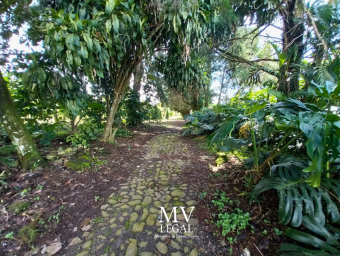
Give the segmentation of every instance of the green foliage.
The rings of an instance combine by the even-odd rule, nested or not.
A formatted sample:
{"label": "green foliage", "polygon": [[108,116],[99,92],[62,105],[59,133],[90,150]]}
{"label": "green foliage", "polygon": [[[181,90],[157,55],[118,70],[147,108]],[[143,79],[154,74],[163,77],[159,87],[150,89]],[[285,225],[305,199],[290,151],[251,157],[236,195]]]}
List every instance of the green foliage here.
{"label": "green foliage", "polygon": [[51,143],[51,141],[57,137],[57,134],[53,131],[49,131],[45,133],[43,133],[43,136],[41,140],[40,141],[41,144],[45,146],[49,146]]}
{"label": "green foliage", "polygon": [[128,138],[132,136],[130,132],[131,131],[129,131],[125,129],[117,129],[115,137],[121,137]]}
{"label": "green foliage", "polygon": [[253,196],[257,196],[263,192],[270,189],[274,189],[278,190],[280,200],[279,205],[279,221],[285,224],[291,223],[292,226],[299,227],[303,220],[303,215],[308,215],[312,217],[322,225],[326,224],[326,218],[330,213],[330,217],[329,221],[336,222],[340,220],[340,214],[335,202],[331,199],[333,194],[340,198],[340,184],[336,182],[336,180],[325,178],[322,179],[322,186],[317,189],[315,189],[305,182],[309,175],[303,171],[308,164],[306,161],[301,160],[291,157],[284,157],[277,165],[273,165],[271,169],[271,175],[262,179],[255,187],[253,191]]}
{"label": "green foliage", "polygon": [[137,125],[142,123],[147,117],[146,118],[146,113],[142,108],[143,104],[140,102],[139,98],[139,94],[137,91],[133,90],[129,90],[125,98],[124,103],[124,107],[126,114],[126,120],[127,124],[132,125]]}
{"label": "green foliage", "polygon": [[212,204],[213,202],[214,206],[218,206],[218,210],[222,210],[224,208],[225,204],[232,204],[233,202],[233,201],[226,197],[225,196],[225,192],[223,192],[219,195],[220,197],[221,198],[217,198],[218,192],[214,194],[216,195],[213,197],[217,199],[216,200],[212,200]]}
{"label": "green foliage", "polygon": [[285,233],[285,235],[304,244],[315,247],[315,249],[311,249],[307,248],[294,244],[283,244],[279,251],[283,251],[282,255],[295,255],[298,253],[302,255],[326,255],[324,256],[339,255],[340,253],[340,244],[339,240],[340,230],[334,227],[327,223],[324,225],[320,224],[317,220],[308,216],[304,216],[303,219],[302,224],[311,234],[296,230],[292,228],[288,228]]}
{"label": "green foliage", "polygon": [[231,232],[236,230],[237,234],[241,234],[240,231],[244,230],[249,225],[248,221],[251,220],[251,219],[248,212],[246,213],[245,213],[241,210],[239,208],[235,208],[234,212],[230,213],[219,213],[218,215],[218,219],[216,223],[218,227],[222,228],[222,236],[226,236],[226,235]]}
{"label": "green foliage", "polygon": [[[245,229],[249,225],[248,221],[252,219],[249,217],[249,213],[245,213],[241,210],[239,208],[235,208],[231,213],[225,212],[224,213],[224,209],[226,205],[232,206],[236,203],[239,204],[239,200],[232,200],[225,196],[225,192],[219,193],[219,190],[217,190],[214,196],[215,200],[212,200],[213,205],[218,207],[218,211],[221,212],[217,215],[218,217],[216,223],[215,221],[216,226],[222,228],[222,236],[226,236],[229,232],[236,232],[238,236],[241,232],[241,231]],[[227,237],[228,241],[232,244],[237,241],[231,237]]]}
{"label": "green foliage", "polygon": [[71,143],[73,145],[81,145],[86,146],[92,141],[97,139],[102,132],[102,126],[91,119],[86,119],[83,123],[78,126],[76,131],[71,135],[67,137],[66,141]]}
{"label": "green foliage", "polygon": [[[248,100],[244,101],[243,111],[234,107],[227,106],[228,114],[223,123],[219,123],[209,138],[210,147],[229,152],[246,148],[252,145],[253,155],[243,163],[249,168],[257,165],[261,178],[264,173],[265,175],[254,188],[252,177],[247,178],[244,185],[249,189],[254,189],[250,195],[250,201],[257,200],[261,193],[270,189],[277,189],[279,196],[279,221],[286,225],[289,224],[294,227],[305,226],[310,233],[302,234],[290,228],[286,234],[292,238],[307,244],[325,246],[327,253],[333,253],[338,252],[327,246],[328,240],[318,241],[313,233],[319,234],[311,223],[316,222],[337,240],[337,236],[331,223],[338,223],[340,219],[338,204],[340,185],[338,180],[339,174],[340,122],[340,118],[330,110],[332,105],[339,102],[340,85],[332,82],[328,82],[322,85],[311,86],[308,93],[296,93],[295,97],[304,97],[304,101],[288,97],[276,91],[269,91],[281,101],[273,104],[269,102]],[[199,118],[188,118],[189,126],[200,128]],[[292,150],[298,153],[300,159],[283,155]],[[266,164],[274,162],[269,174],[265,173]],[[299,247],[283,246],[282,251],[294,250]],[[215,205],[222,209],[225,204],[218,200]],[[215,108],[215,112],[224,112],[224,108],[220,106]],[[338,246],[335,242],[329,246]],[[308,217],[312,221],[304,221]],[[257,168],[252,170],[256,173]],[[200,115],[204,114],[203,110]]]}
{"label": "green foliage", "polygon": [[13,156],[9,156],[5,157],[0,156],[0,161],[9,167],[14,168],[12,167],[17,167],[18,165],[18,161],[16,160],[15,159]]}
{"label": "green foliage", "polygon": [[221,125],[226,119],[227,115],[222,113],[217,114],[212,111],[213,110],[207,109],[203,109],[200,111],[195,111],[192,115],[188,115],[183,118],[187,121],[188,121],[186,125],[184,125],[188,128],[183,132],[182,136],[193,134],[191,135],[199,135],[207,133],[209,134],[210,133],[216,129],[221,126]]}
{"label": "green foliage", "polygon": [[4,156],[8,156],[15,153],[17,148],[17,146],[13,145],[8,145],[6,146],[0,147],[0,154]]}
{"label": "green foliage", "polygon": [[162,113],[160,109],[156,106],[153,106],[149,103],[145,103],[146,106],[145,106],[147,113],[147,120],[151,121],[155,121],[157,122],[161,121],[162,117]]}
{"label": "green foliage", "polygon": [[126,93],[121,109],[120,114],[120,118],[124,119],[127,125],[138,125],[145,121],[160,121],[162,118],[162,114],[160,109],[156,106],[151,105],[149,102],[141,102],[139,98],[139,93],[134,90],[130,90]]}

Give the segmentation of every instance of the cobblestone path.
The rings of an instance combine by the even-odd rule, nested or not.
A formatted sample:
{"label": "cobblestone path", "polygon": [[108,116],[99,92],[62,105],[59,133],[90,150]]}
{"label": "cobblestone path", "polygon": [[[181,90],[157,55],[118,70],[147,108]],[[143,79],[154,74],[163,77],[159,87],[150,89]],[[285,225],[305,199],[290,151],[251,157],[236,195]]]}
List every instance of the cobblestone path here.
{"label": "cobblestone path", "polygon": [[[174,256],[187,255],[192,256],[213,254],[206,252],[209,246],[207,237],[212,236],[201,229],[196,218],[198,213],[194,211],[190,214],[196,202],[197,193],[190,184],[181,183],[180,172],[192,164],[188,159],[191,153],[187,145],[181,142],[178,134],[168,134],[154,136],[148,143],[144,157],[139,164],[134,166],[134,170],[126,182],[122,184],[109,197],[101,207],[101,216],[98,216],[92,224],[82,228],[83,234],[70,244],[75,244],[68,247],[66,255],[86,256],[84,255],[131,256],[139,255],[144,256],[165,255]],[[161,207],[165,208],[169,216],[174,206],[176,210],[178,223],[161,223]],[[171,229],[167,232],[167,224],[178,224]],[[166,220],[163,214],[162,221]],[[189,221],[185,219],[190,216]]]}

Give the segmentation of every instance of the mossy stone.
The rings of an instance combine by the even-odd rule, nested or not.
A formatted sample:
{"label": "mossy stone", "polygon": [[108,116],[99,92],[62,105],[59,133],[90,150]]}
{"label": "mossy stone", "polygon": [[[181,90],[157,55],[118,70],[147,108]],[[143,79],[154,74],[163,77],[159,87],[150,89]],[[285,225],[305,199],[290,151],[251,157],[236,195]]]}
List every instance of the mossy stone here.
{"label": "mossy stone", "polygon": [[30,206],[30,203],[25,201],[21,201],[19,202],[15,202],[10,205],[9,205],[8,209],[9,211],[14,213],[18,215],[19,214],[25,210],[26,208]]}
{"label": "mossy stone", "polygon": [[90,167],[91,161],[85,159],[79,158],[78,159],[70,160],[66,162],[66,166],[75,171],[80,171],[86,169]]}

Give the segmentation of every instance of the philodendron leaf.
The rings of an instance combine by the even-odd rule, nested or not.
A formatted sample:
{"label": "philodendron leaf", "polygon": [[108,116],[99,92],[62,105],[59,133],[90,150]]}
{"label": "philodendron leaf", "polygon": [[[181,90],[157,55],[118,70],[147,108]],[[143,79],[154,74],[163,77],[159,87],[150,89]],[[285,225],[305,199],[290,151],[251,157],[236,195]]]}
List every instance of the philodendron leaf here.
{"label": "philodendron leaf", "polygon": [[332,256],[332,254],[325,252],[327,251],[321,250],[315,250],[306,248],[293,244],[285,244],[287,243],[283,244],[282,245],[280,249],[280,255],[284,256],[288,255],[293,256],[299,255],[310,256]]}
{"label": "philodendron leaf", "polygon": [[335,255],[340,255],[340,250],[339,250],[328,243],[314,236],[297,230],[290,228],[289,227],[285,233],[286,237],[287,236],[302,243],[308,244],[315,247],[329,252],[334,254]]}

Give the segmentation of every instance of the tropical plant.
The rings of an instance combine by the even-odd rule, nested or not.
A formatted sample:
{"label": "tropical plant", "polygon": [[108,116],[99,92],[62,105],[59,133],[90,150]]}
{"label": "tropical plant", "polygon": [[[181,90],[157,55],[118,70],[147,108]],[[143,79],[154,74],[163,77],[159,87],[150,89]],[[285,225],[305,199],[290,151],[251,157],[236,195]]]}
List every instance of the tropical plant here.
{"label": "tropical plant", "polygon": [[206,108],[200,111],[196,111],[192,114],[184,117],[185,120],[188,121],[185,125],[186,129],[182,134],[182,136],[193,134],[191,135],[198,135],[206,133],[210,133],[217,129],[226,119],[228,115],[223,113],[219,113],[217,114],[210,109]]}
{"label": "tropical plant", "polygon": [[84,123],[80,124],[75,132],[67,137],[66,140],[67,142],[71,142],[71,144],[75,146],[78,145],[82,145],[86,147],[92,141],[98,139],[103,129],[100,124],[96,123],[94,120],[88,119],[89,120],[84,120]]}
{"label": "tropical plant", "polygon": [[177,59],[179,65],[184,61],[189,63],[190,48],[196,47],[211,34],[218,6],[211,1],[196,1],[180,2],[174,6],[172,1],[159,2],[155,1],[140,1],[142,2],[108,0],[104,1],[94,0],[96,1],[81,1],[67,5],[59,5],[58,10],[50,9],[42,17],[42,26],[46,34],[44,46],[54,60],[58,60],[59,65],[64,66],[71,70],[82,69],[90,80],[96,82],[106,77],[110,80],[112,90],[107,91],[111,104],[109,108],[106,126],[102,137],[102,141],[108,141],[112,132],[112,127],[118,107],[126,92],[131,75],[145,56],[153,53],[158,48],[163,46],[167,48],[171,45],[177,45],[177,49],[181,54],[181,58]]}

